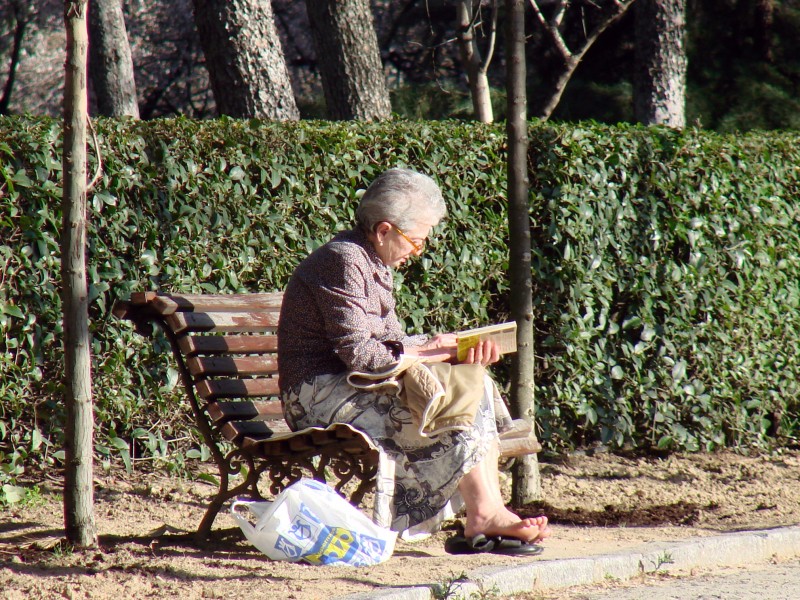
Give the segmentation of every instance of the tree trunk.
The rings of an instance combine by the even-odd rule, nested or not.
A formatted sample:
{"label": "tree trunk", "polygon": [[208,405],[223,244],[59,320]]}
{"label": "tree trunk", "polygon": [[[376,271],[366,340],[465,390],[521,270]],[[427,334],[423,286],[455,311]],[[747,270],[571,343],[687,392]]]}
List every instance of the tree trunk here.
{"label": "tree trunk", "polygon": [[338,120],[382,120],[391,116],[391,107],[370,6],[368,0],[307,0],[306,4],[329,117]]}
{"label": "tree trunk", "polygon": [[637,0],[635,6],[635,42],[636,54],[634,76],[634,116],[639,122],[649,125],[664,125],[681,128],[685,126],[685,96],[687,63],[684,44],[686,24],[686,0]]}
{"label": "tree trunk", "polygon": [[219,114],[240,118],[258,118],[285,121],[299,119],[299,113],[292,90],[281,44],[276,29],[270,0],[194,0],[195,18]]}
{"label": "tree trunk", "polygon": [[129,116],[139,119],[139,112],[131,53],[122,8],[121,0],[93,0],[89,9],[90,53],[90,74],[97,100],[99,115],[111,117]]}
{"label": "tree trunk", "polygon": [[[457,3],[457,17],[458,37],[462,61],[466,69],[475,116],[478,121],[485,123],[491,123],[494,119],[487,73],[489,60],[484,64],[475,36],[474,19],[474,9],[472,0],[462,0]],[[494,45],[494,38],[492,34],[490,45]],[[491,46],[488,53],[493,52]]]}
{"label": "tree trunk", "polygon": [[[534,364],[531,247],[527,160],[528,146],[526,81],[524,0],[507,0],[507,104],[509,235],[510,254],[509,259],[511,314],[517,323],[517,351],[513,356],[510,393],[512,406],[518,416],[534,424],[535,411],[534,396]],[[541,483],[536,454],[516,458],[513,474],[512,499],[515,506],[541,499]]]}
{"label": "tree trunk", "polygon": [[22,50],[22,44],[25,32],[31,18],[33,8],[30,4],[27,8],[23,7],[26,3],[18,0],[11,4],[11,11],[15,20],[14,35],[12,48],[9,60],[8,75],[3,89],[3,93],[0,99],[0,115],[4,115],[8,114],[12,94],[16,76],[16,72],[20,62]]}
{"label": "tree trunk", "polygon": [[772,63],[774,59],[773,45],[772,41],[775,7],[774,0],[756,0],[755,6],[754,41],[755,47],[760,58],[766,62]]}
{"label": "tree trunk", "polygon": [[88,289],[86,269],[86,148],[88,112],[87,71],[88,35],[86,15],[87,0],[66,0],[65,5],[65,20],[67,39],[65,71],[63,176],[63,221],[61,245],[61,262],[65,373],[65,403],[66,411],[64,508],[66,537],[69,543],[79,547],[88,547],[97,545],[93,505],[93,409],[92,404],[90,339],[88,323]]}

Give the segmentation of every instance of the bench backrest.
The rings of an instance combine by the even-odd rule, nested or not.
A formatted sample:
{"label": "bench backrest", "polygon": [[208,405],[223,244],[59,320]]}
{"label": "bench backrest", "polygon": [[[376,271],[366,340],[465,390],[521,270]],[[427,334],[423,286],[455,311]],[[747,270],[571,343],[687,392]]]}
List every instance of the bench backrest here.
{"label": "bench backrest", "polygon": [[133,293],[129,301],[116,303],[113,313],[118,317],[132,320],[141,333],[150,333],[152,321],[159,323],[173,346],[181,375],[190,397],[228,440],[238,445],[287,431],[278,394],[277,349],[277,327],[283,293],[213,294],[161,294],[153,292]]}

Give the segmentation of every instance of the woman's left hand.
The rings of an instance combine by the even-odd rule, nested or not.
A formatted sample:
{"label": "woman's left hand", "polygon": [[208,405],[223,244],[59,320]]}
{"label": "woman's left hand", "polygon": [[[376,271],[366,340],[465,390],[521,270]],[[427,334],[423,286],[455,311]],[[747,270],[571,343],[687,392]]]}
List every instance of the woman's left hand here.
{"label": "woman's left hand", "polygon": [[498,361],[500,357],[499,349],[496,343],[490,340],[485,340],[480,342],[473,348],[469,349],[466,358],[461,362],[465,364],[479,364],[487,366]]}

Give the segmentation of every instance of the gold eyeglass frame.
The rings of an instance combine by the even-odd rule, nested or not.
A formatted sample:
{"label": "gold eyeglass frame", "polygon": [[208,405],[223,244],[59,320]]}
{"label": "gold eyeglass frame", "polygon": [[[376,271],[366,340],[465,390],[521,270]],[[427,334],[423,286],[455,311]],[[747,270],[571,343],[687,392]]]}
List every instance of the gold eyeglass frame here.
{"label": "gold eyeglass frame", "polygon": [[389,223],[393,229],[411,245],[414,249],[417,254],[421,254],[424,250],[425,245],[424,240],[421,245],[415,242],[398,227],[391,223]]}

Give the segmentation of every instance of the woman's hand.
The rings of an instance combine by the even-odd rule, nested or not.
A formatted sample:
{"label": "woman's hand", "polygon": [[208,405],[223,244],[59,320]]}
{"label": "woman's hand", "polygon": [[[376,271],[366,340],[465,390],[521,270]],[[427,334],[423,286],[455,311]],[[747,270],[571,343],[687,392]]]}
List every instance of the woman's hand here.
{"label": "woman's hand", "polygon": [[[457,358],[458,338],[456,334],[449,333],[435,335],[425,345],[415,348],[407,348],[405,353],[420,356],[431,362],[450,362],[454,364],[458,362]],[[462,364],[479,364],[487,366],[498,361],[500,357],[499,349],[496,343],[490,340],[485,340],[478,343],[475,347],[470,349]]]}
{"label": "woman's hand", "polygon": [[456,362],[457,350],[457,335],[450,333],[434,335],[425,345],[414,348],[406,348],[406,353],[423,357],[428,361],[433,362]]}
{"label": "woman's hand", "polygon": [[474,347],[469,349],[466,358],[462,363],[467,364],[479,364],[487,366],[498,361],[500,357],[499,349],[496,343],[491,340],[485,340],[480,342]]}

